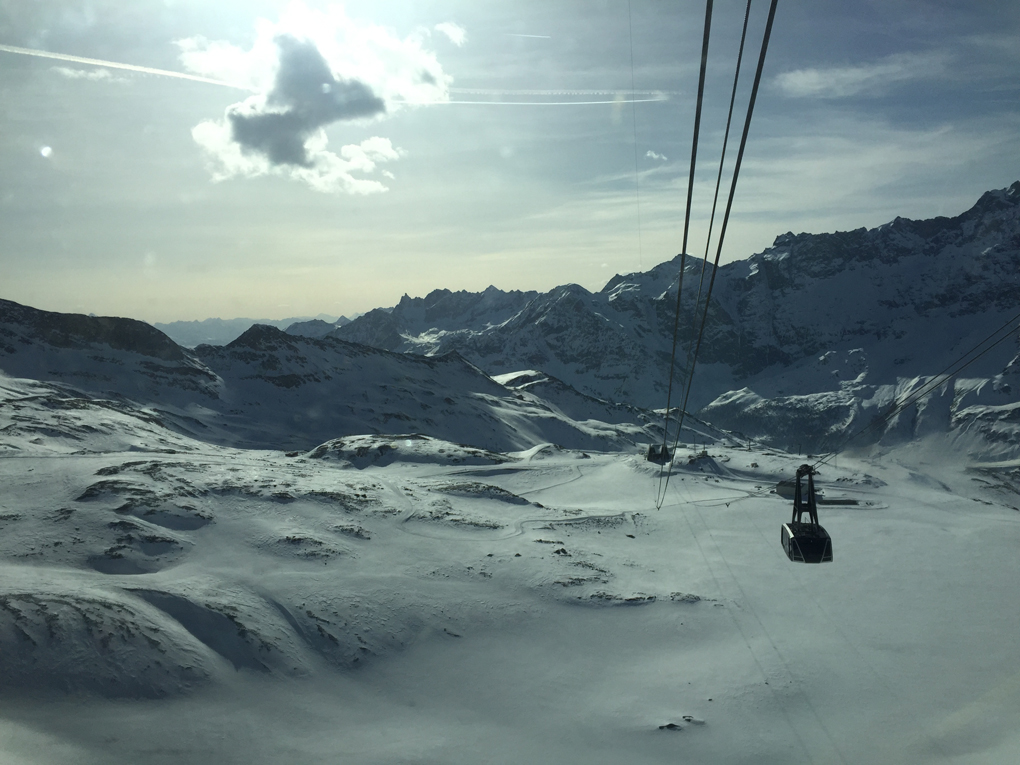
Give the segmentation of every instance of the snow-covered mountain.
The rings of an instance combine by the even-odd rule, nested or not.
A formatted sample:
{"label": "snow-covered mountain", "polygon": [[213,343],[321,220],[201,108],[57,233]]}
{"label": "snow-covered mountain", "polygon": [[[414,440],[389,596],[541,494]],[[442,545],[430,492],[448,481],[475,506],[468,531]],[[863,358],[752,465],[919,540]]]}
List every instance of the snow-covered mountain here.
{"label": "snow-covered mountain", "polygon": [[338,436],[371,433],[418,433],[499,451],[526,448],[548,440],[577,448],[611,448],[650,440],[644,429],[652,418],[649,412],[616,426],[577,423],[558,413],[536,396],[519,395],[489,378],[455,352],[431,357],[397,354],[333,338],[316,339],[286,334],[272,327],[257,325],[228,346],[198,346],[194,355],[225,381],[217,405],[234,430],[250,443],[307,446]]}
{"label": "snow-covered mountain", "polygon": [[[524,448],[542,439],[589,449],[652,440],[647,410],[665,404],[680,257],[645,272],[614,277],[596,294],[572,284],[545,293],[435,290],[424,298],[405,297],[392,309],[377,309],[337,328],[315,320],[281,330],[258,324],[228,345],[184,349],[150,326],[127,320],[51,314],[8,303],[0,305],[5,344],[0,350],[0,367],[17,376],[62,382],[96,393],[113,392],[134,401],[176,407],[177,414],[203,423],[220,443],[303,447],[344,435],[411,431],[494,449]],[[987,192],[961,216],[920,221],[898,218],[881,227],[829,234],[783,234],[768,250],[718,268],[689,408],[717,425],[782,446],[812,451],[832,448],[922,387],[1018,312],[1020,305],[1020,187]],[[954,380],[932,391],[870,435],[888,442],[948,431],[985,456],[1010,457],[1020,452],[1020,346],[1015,331]],[[711,265],[688,258],[683,279],[677,370],[684,370],[696,327],[696,298],[712,277]],[[601,402],[579,419],[538,395],[530,384],[511,391],[488,377],[515,376],[524,369],[558,382],[541,386],[551,396],[565,385],[572,399]],[[580,425],[590,419],[613,427]],[[628,404],[615,410],[604,402]]]}
{"label": "snow-covered mountain", "polygon": [[[0,369],[8,375],[70,386],[79,398],[109,399],[143,408],[163,424],[211,443],[260,448],[306,449],[331,439],[358,434],[422,434],[497,451],[524,449],[546,441],[578,449],[618,449],[658,440],[659,422],[649,411],[611,406],[588,398],[586,406],[571,406],[570,413],[532,393],[500,385],[455,353],[429,357],[398,354],[333,338],[316,339],[287,333],[270,326],[256,325],[227,346],[200,345],[192,351],[180,347],[158,330],[137,320],[51,313],[0,300]],[[598,421],[599,415],[612,412],[611,422]]]}
{"label": "snow-covered mountain", "polygon": [[[676,263],[664,263],[646,274],[630,275],[637,282],[614,294],[612,281],[601,293],[592,294],[578,285],[564,285],[546,293],[502,292],[491,287],[481,294],[435,290],[423,299],[404,297],[396,307],[371,311],[335,331],[335,336],[395,351],[431,355],[456,350],[491,375],[499,375],[526,369],[539,369],[588,394],[601,398],[647,406],[664,406],[665,387],[660,401],[656,366],[668,360],[668,346],[664,334],[667,291],[677,272]],[[629,305],[627,292],[644,287],[639,305]],[[643,299],[663,295],[662,305]]]}
{"label": "snow-covered mountain", "polygon": [[[916,221],[899,218],[877,228],[827,234],[783,234],[767,250],[718,268],[690,408],[705,408],[705,416],[723,427],[736,428],[785,446],[819,449],[831,446],[937,374],[1020,310],[1020,184],[985,193],[971,209],[955,217]],[[646,272],[613,277],[597,294],[569,284],[538,295],[493,291],[476,294],[437,291],[421,299],[404,298],[393,309],[371,311],[333,334],[392,350],[430,355],[456,351],[491,375],[528,368],[543,370],[586,394],[645,407],[662,407],[665,402],[680,256]],[[1009,452],[1017,448],[1020,348],[1015,335],[979,359],[961,378],[896,418],[887,437],[910,437],[934,430],[965,430]],[[688,258],[684,276],[680,328],[679,368],[683,368],[695,329],[695,302],[700,286],[711,278],[712,265]],[[500,307],[487,315],[478,309],[486,304]]]}

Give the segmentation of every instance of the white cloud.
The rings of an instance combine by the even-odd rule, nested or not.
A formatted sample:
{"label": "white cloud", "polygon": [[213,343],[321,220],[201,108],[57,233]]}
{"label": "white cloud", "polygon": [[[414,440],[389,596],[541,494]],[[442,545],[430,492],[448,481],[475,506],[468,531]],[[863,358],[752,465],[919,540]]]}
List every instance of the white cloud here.
{"label": "white cloud", "polygon": [[384,26],[349,18],[341,6],[332,6],[325,10],[311,9],[302,2],[292,2],[285,9],[276,23],[261,18],[256,22],[255,39],[250,49],[246,50],[227,42],[194,37],[178,41],[181,61],[188,70],[197,74],[246,86],[256,93],[268,93],[273,87],[279,64],[279,54],[276,38],[281,34],[312,43],[327,62],[336,78],[364,83],[386,101],[389,109],[397,108],[403,100],[423,104],[449,101],[449,88],[452,78],[444,72],[434,53],[424,48],[427,31],[419,30],[402,39]]}
{"label": "white cloud", "polygon": [[927,79],[940,76],[946,69],[949,60],[942,54],[917,54],[909,53],[889,56],[879,61],[854,66],[827,68],[809,68],[782,73],[775,78],[775,84],[787,95],[793,97],[841,98],[860,94],[875,95],[884,92],[888,86],[913,80]]}
{"label": "white cloud", "polygon": [[183,65],[195,74],[239,84],[255,92],[247,100],[230,105],[221,120],[205,120],[191,131],[196,142],[209,154],[214,180],[272,174],[284,175],[303,181],[315,190],[330,193],[369,194],[387,190],[380,181],[353,175],[381,172],[378,163],[397,160],[403,152],[393,147],[387,138],[376,137],[342,147],[338,155],[327,148],[326,126],[337,121],[366,123],[413,104],[448,102],[451,77],[444,73],[434,53],[423,48],[429,32],[423,28],[402,39],[385,27],[349,18],[339,5],[323,10],[311,9],[299,1],[286,6],[278,22],[258,19],[254,43],[248,49],[199,37],[178,41]]}
{"label": "white cloud", "polygon": [[[250,178],[267,175],[283,175],[305,183],[314,190],[325,193],[344,193],[354,195],[368,195],[385,192],[389,189],[379,181],[354,175],[374,173],[379,163],[395,160],[404,155],[403,150],[393,147],[388,138],[372,137],[360,143],[342,146],[339,155],[325,149],[328,141],[324,130],[320,129],[308,138],[306,147],[314,162],[309,166],[273,164],[264,154],[245,151],[233,138],[230,126],[226,121],[206,121],[193,128],[192,137],[209,155],[213,181],[218,182],[239,176]],[[383,169],[380,174],[393,179],[393,174]]]}
{"label": "white cloud", "polygon": [[452,22],[444,22],[435,25],[434,29],[445,35],[454,44],[460,48],[466,40],[466,30],[457,24]]}
{"label": "white cloud", "polygon": [[652,150],[648,150],[645,156],[652,159],[660,161],[668,161],[668,157],[665,155],[656,152]]}

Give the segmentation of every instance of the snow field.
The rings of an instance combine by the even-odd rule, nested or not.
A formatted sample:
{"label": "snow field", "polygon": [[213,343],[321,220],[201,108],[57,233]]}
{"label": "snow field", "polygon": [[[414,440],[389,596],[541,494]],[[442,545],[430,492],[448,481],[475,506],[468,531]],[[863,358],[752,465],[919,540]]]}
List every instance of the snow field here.
{"label": "snow field", "polygon": [[[966,471],[920,450],[891,453],[878,463],[843,458],[819,478],[826,495],[858,499],[857,506],[822,506],[820,518],[834,539],[834,564],[804,567],[785,560],[777,536],[790,505],[767,491],[803,461],[789,454],[709,447],[710,457],[687,463],[682,450],[662,509],[653,507],[659,469],[638,456],[535,448],[496,465],[443,464],[437,442],[429,459],[356,469],[336,460],[202,447],[188,454],[23,455],[1,459],[3,584],[5,610],[3,616],[4,731],[0,746],[12,762],[278,762],[284,759],[366,762],[1003,762],[1018,749],[1018,573],[1010,564],[1020,533],[1016,476],[1009,470]],[[130,570],[96,564],[105,558],[138,564]],[[177,517],[207,519],[183,529]]]}

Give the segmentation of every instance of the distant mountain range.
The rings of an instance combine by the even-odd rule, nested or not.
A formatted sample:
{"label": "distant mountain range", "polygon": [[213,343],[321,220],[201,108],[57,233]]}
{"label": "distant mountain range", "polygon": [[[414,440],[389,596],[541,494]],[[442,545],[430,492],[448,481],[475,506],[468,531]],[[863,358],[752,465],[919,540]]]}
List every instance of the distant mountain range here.
{"label": "distant mountain range", "polygon": [[[197,344],[193,351],[140,321],[48,313],[0,300],[0,368],[12,375],[68,384],[97,395],[114,395],[161,407],[175,416],[176,427],[197,429],[220,443],[298,448],[350,434],[415,432],[495,450],[523,448],[544,440],[578,448],[617,448],[662,438],[653,409],[665,406],[680,257],[641,273],[614,276],[598,293],[570,284],[542,293],[487,289],[479,294],[441,289],[347,321],[300,320],[281,328],[257,323],[227,344]],[[1020,187],[1020,183],[987,193],[957,217],[915,221],[899,218],[877,228],[827,234],[783,234],[767,250],[718,268],[689,408],[716,426],[784,448],[811,451],[830,449],[923,386],[1020,311]],[[1020,456],[1020,340],[1015,326],[1006,340],[988,351],[954,381],[941,385],[869,435],[869,440],[900,441],[935,433],[949,434],[973,454],[1000,458]],[[683,276],[677,371],[682,373],[697,328],[696,295],[712,276],[712,266],[689,257]],[[173,324],[179,340],[184,325],[220,332],[249,320],[209,321]]]}
{"label": "distant mountain range", "polygon": [[[827,234],[783,234],[765,251],[718,268],[690,403],[715,423],[789,447],[820,450],[840,442],[847,431],[860,427],[897,397],[916,389],[1020,310],[1020,184],[985,193],[971,209],[955,217],[916,221],[900,218],[877,228]],[[434,291],[423,298],[404,297],[395,307],[370,311],[333,332],[333,336],[399,352],[433,355],[455,351],[491,375],[527,368],[543,370],[588,395],[648,408],[665,406],[680,257],[645,272],[615,276],[596,294],[575,284],[543,292],[503,292],[492,287],[480,293]],[[974,432],[1009,451],[1018,440],[1020,347],[1015,336],[968,368],[962,378],[939,393],[944,406],[929,397],[901,415],[891,426],[902,437],[912,437],[934,427]],[[683,369],[696,327],[695,303],[703,273],[706,287],[713,267],[690,257],[685,270],[679,332],[679,369]]]}
{"label": "distant mountain range", "polygon": [[[233,341],[251,327],[257,324],[273,326],[284,330],[293,326],[301,329],[296,333],[311,336],[321,336],[349,322],[348,318],[342,316],[338,318],[325,314],[320,314],[315,317],[293,317],[279,320],[238,318],[232,319],[209,318],[201,321],[178,321],[152,324],[180,345],[192,349],[200,344],[225,345]],[[317,328],[321,327],[327,328],[317,335]]]}

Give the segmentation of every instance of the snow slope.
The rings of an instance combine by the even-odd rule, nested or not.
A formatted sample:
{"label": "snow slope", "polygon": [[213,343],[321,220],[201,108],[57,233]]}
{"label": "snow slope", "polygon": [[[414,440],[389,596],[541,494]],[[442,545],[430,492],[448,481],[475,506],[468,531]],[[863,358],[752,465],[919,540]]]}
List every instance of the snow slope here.
{"label": "snow slope", "polygon": [[608,763],[1011,762],[1019,753],[1020,574],[1008,562],[1020,539],[1020,475],[1015,464],[966,467],[930,441],[888,451],[875,463],[842,458],[819,477],[827,496],[856,500],[856,505],[824,506],[821,519],[834,538],[835,562],[819,566],[792,565],[781,553],[778,530],[790,507],[768,490],[800,462],[784,452],[711,445],[706,459],[682,451],[661,510],[654,507],[659,469],[632,452],[582,452],[543,445],[502,455],[425,438],[350,437],[298,454],[209,445],[165,429],[159,448],[148,445],[161,426],[91,400],[73,404],[57,385],[6,378],[0,410],[0,679],[0,759],[17,765],[295,762]]}

